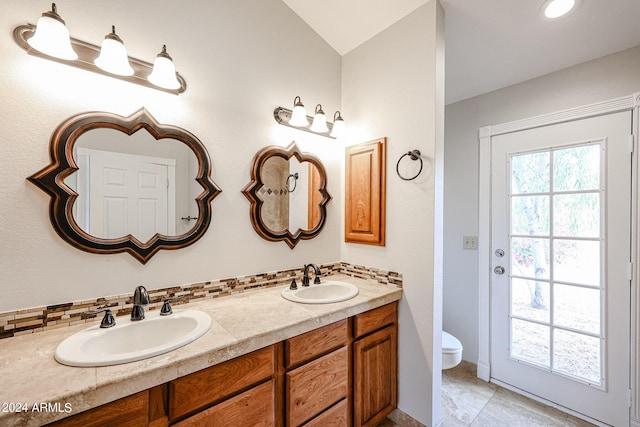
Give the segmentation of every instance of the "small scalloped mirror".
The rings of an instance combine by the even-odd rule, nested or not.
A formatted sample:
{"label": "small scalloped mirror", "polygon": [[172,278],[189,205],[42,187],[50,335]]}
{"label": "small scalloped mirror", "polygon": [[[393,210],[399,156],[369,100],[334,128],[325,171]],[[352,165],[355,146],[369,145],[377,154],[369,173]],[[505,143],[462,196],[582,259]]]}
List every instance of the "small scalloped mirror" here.
{"label": "small scalloped mirror", "polygon": [[326,190],[326,171],[321,161],[313,154],[301,152],[293,141],[287,148],[276,146],[265,147],[255,155],[251,172],[251,182],[241,191],[251,203],[250,211],[251,223],[258,234],[263,238],[270,241],[283,241],[292,249],[302,240],[312,239],[320,233],[326,221],[326,205],[332,198]]}

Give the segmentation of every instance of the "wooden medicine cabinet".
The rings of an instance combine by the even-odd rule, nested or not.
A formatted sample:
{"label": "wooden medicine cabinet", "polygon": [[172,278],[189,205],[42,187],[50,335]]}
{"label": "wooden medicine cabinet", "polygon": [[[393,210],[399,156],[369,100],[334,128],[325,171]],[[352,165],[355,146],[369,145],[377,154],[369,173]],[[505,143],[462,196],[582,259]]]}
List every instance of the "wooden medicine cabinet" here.
{"label": "wooden medicine cabinet", "polygon": [[347,147],[345,155],[345,242],[356,243],[385,246],[386,189],[386,136],[372,141]]}

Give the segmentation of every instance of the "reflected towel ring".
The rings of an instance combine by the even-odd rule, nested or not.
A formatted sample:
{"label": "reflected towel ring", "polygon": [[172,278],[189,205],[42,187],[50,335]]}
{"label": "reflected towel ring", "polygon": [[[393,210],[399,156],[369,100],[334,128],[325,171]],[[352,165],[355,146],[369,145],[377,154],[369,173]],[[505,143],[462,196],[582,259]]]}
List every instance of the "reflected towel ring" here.
{"label": "reflected towel ring", "polygon": [[[420,155],[420,151],[416,149],[408,152],[402,155],[398,161],[396,167],[396,171],[399,177],[405,181],[409,181],[414,179],[418,177],[422,171],[423,167],[423,161]],[[410,156],[410,159],[414,161],[416,160],[420,160],[420,166],[419,170],[415,176],[408,178],[402,176],[399,171],[399,165],[402,159],[407,156]]]}
{"label": "reflected towel ring", "polygon": [[[290,174],[287,178],[285,185],[286,190],[290,193],[294,191],[296,189],[297,185],[297,181],[299,177],[299,174],[297,173],[293,174]],[[293,188],[290,188],[290,179],[292,178],[294,179],[293,184]]]}

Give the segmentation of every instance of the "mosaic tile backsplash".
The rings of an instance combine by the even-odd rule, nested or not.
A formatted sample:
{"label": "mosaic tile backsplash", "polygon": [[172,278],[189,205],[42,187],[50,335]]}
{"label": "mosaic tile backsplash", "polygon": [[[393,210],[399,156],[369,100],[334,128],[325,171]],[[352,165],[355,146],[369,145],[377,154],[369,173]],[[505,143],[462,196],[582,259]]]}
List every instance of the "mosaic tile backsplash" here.
{"label": "mosaic tile backsplash", "polygon": [[[115,316],[131,315],[133,294],[125,294],[96,298],[98,299],[71,302],[43,307],[31,308],[7,312],[0,312],[0,339],[79,324],[100,321],[101,315],[94,317],[85,313],[102,308],[110,308]],[[172,306],[204,299],[209,299],[252,290],[289,284],[294,277],[299,283],[303,275],[302,268],[274,272],[181,285],[158,289],[147,288],[151,302],[145,309],[150,310],[159,309],[166,297],[184,297],[179,301],[172,302]],[[320,265],[322,276],[340,273],[359,278],[374,280],[381,284],[402,287],[402,274],[378,269],[341,262]]]}

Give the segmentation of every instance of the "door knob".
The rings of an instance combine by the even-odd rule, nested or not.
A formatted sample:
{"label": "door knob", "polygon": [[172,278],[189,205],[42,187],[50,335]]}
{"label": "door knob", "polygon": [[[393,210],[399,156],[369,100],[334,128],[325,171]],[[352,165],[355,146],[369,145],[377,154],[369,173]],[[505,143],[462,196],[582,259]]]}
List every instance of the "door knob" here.
{"label": "door knob", "polygon": [[500,266],[496,266],[494,269],[494,273],[501,275],[505,273],[505,271],[504,267]]}

